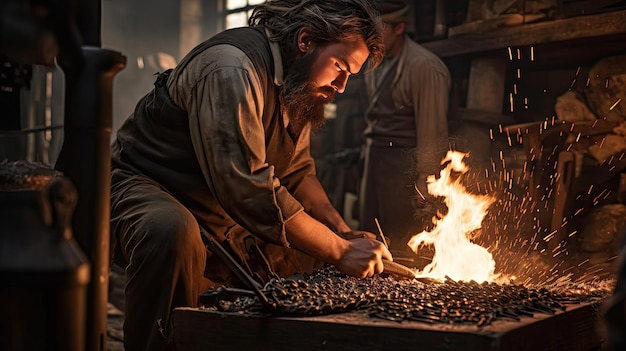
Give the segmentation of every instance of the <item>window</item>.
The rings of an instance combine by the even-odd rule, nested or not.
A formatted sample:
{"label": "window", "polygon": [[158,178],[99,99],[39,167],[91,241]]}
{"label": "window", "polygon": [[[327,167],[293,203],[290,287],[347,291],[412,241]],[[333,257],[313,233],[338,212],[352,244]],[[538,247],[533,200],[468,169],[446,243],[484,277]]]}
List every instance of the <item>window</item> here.
{"label": "window", "polygon": [[254,6],[265,2],[265,0],[225,0],[225,29],[247,26],[249,16],[251,15]]}

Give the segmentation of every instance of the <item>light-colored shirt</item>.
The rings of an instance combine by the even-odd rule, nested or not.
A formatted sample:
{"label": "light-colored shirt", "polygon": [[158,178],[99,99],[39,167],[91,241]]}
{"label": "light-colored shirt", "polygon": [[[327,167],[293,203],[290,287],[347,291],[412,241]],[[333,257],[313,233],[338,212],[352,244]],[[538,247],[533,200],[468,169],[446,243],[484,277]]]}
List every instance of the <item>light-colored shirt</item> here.
{"label": "light-colored shirt", "polygon": [[[398,63],[395,72],[388,72],[394,76],[390,86],[381,86],[382,79],[375,79],[375,71],[365,75],[366,88],[372,105],[376,107],[379,116],[385,116],[386,121],[376,121],[370,124],[365,135],[382,140],[383,145],[396,140],[400,137],[406,139],[409,135],[415,140],[411,144],[416,147],[418,172],[427,173],[438,168],[439,157],[447,147],[448,130],[447,117],[449,94],[451,83],[450,73],[443,61],[433,53],[412,40],[406,37],[400,54],[397,59]],[[386,89],[391,89],[394,106],[387,106],[383,104],[378,104],[378,96]],[[411,108],[413,121],[405,120],[406,116],[398,115],[399,110]]]}
{"label": "light-colored shirt", "polygon": [[[280,111],[277,85],[282,83],[282,66],[278,45],[272,43],[268,52],[266,43],[250,40],[259,36],[258,29],[242,28],[223,35],[230,40],[238,40],[254,52],[261,52],[262,57],[255,62],[235,45],[219,43],[188,56],[172,71],[167,81],[169,97],[162,94],[147,95],[130,121],[118,131],[118,146],[113,149],[114,166],[149,176],[166,188],[195,215],[199,223],[212,234],[221,237],[233,226],[237,224],[263,239],[287,247],[285,224],[304,208],[293,195],[306,177],[315,174],[314,162],[310,154],[310,128],[306,128],[297,136],[290,136],[285,126],[287,121]],[[176,112],[162,101],[168,101],[182,111]],[[274,76],[262,67],[270,69],[273,60]]]}

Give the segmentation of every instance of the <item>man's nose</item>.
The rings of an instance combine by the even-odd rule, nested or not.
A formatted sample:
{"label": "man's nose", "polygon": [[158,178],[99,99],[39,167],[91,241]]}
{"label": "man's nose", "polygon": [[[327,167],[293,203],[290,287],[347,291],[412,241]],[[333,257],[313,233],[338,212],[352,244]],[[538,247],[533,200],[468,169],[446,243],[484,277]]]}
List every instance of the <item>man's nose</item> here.
{"label": "man's nose", "polygon": [[342,93],[345,91],[346,83],[347,85],[348,76],[349,75],[344,72],[342,72],[331,84],[335,89],[338,93]]}

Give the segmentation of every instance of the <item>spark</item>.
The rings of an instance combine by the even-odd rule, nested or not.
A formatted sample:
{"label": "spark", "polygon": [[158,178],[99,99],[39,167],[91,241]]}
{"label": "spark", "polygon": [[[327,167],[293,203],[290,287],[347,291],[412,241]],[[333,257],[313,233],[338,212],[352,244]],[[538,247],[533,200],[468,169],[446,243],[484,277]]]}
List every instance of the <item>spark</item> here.
{"label": "spark", "polygon": [[570,270],[572,270],[576,267],[573,266],[571,266],[563,270],[563,273],[565,273]]}
{"label": "spark", "polygon": [[557,232],[556,230],[552,232],[548,235],[543,238],[544,241],[546,242],[550,241],[556,234]]}
{"label": "spark", "polygon": [[574,79],[573,80],[570,86],[569,90],[573,90],[574,86],[576,82],[576,78]]}
{"label": "spark", "polygon": [[416,184],[417,183],[414,183],[414,187],[416,191],[423,200],[425,200],[425,197],[424,196],[419,189]]}
{"label": "spark", "polygon": [[612,111],[622,100],[620,97],[609,109],[609,111]]}
{"label": "spark", "polygon": [[[559,263],[557,263],[553,265],[552,268],[549,269],[549,271],[555,272],[556,268],[559,266]],[[557,273],[558,271],[558,270],[556,271]]]}

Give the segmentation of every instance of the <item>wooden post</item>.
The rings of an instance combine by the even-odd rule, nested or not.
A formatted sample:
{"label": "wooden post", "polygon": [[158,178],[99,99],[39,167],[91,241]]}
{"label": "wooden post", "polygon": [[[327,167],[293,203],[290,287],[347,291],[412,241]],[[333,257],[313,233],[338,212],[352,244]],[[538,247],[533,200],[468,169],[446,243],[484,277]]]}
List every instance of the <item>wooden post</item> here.
{"label": "wooden post", "polygon": [[179,59],[185,56],[194,47],[202,41],[202,0],[180,0],[180,30],[179,53]]}

